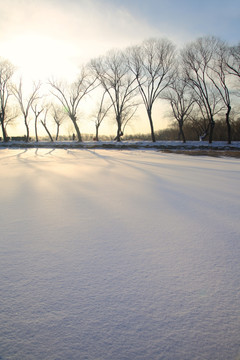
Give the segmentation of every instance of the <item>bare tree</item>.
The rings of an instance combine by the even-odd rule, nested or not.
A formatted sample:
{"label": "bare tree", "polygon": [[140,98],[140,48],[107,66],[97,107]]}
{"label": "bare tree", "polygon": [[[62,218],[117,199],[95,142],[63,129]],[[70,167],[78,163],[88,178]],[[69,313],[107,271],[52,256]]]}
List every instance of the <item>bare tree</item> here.
{"label": "bare tree", "polygon": [[143,42],[140,46],[136,46],[128,49],[128,61],[129,67],[136,79],[139,86],[140,91],[147,113],[150,125],[152,140],[154,142],[156,141],[155,137],[152,113],[154,104],[161,94],[169,85],[171,83],[174,65],[175,46],[167,39],[150,39]]}
{"label": "bare tree", "polygon": [[182,52],[182,56],[185,74],[188,84],[193,88],[198,105],[205,114],[203,118],[207,117],[209,124],[209,143],[212,143],[214,126],[215,126],[214,115],[221,111],[221,98],[216,88],[209,77],[209,73],[217,47],[217,40],[214,38],[204,37],[206,38],[200,38],[186,46]]}
{"label": "bare tree", "polygon": [[7,142],[8,138],[5,123],[6,125],[7,117],[7,110],[9,97],[11,94],[10,85],[10,81],[12,76],[14,72],[14,67],[8,60],[0,59],[0,119],[3,137],[3,140]]}
{"label": "bare tree", "polygon": [[226,113],[225,117],[226,121],[228,138],[228,143],[231,144],[231,126],[230,122],[231,102],[230,93],[228,83],[228,68],[227,64],[229,59],[229,54],[227,45],[223,42],[219,40],[216,40],[217,44],[217,48],[214,56],[214,60],[211,67],[210,65],[211,72],[208,73],[208,75],[218,92],[226,109]]}
{"label": "bare tree", "polygon": [[38,105],[39,104],[32,104],[31,107],[35,117],[34,124],[35,130],[35,134],[36,142],[38,142],[39,141],[38,136],[38,118],[40,115],[44,110],[44,108],[43,107],[39,108]]}
{"label": "bare tree", "polygon": [[34,84],[33,89],[29,96],[26,98],[24,98],[22,88],[22,80],[19,81],[19,85],[18,87],[14,86],[12,88],[13,93],[19,104],[21,112],[24,118],[24,122],[26,129],[26,140],[28,143],[29,139],[29,112],[33,103],[38,99],[40,98],[39,91],[41,85],[40,82],[36,84]]}
{"label": "bare tree", "polygon": [[108,52],[107,56],[92,60],[90,66],[92,70],[99,80],[102,86],[108,95],[111,101],[115,114],[116,121],[117,125],[117,133],[116,140],[121,142],[121,137],[123,134],[122,128],[124,119],[123,115],[126,109],[134,108],[135,106],[133,100],[137,93],[136,90],[138,86],[135,79],[133,75],[129,70],[127,63],[126,58],[123,52],[117,51],[113,51],[109,53]]}
{"label": "bare tree", "polygon": [[169,88],[170,89],[164,93],[163,98],[168,100],[171,106],[172,112],[175,119],[177,120],[179,128],[179,138],[181,137],[185,144],[186,141],[183,129],[184,122],[188,119],[193,109],[195,101],[193,94],[186,81],[182,76],[176,73],[174,80]]}
{"label": "bare tree", "polygon": [[106,117],[113,105],[112,103],[106,105],[105,102],[105,98],[107,93],[105,89],[104,92],[102,94],[100,102],[98,105],[98,109],[97,110],[96,115],[94,115],[95,131],[95,136],[94,140],[97,141],[99,141],[99,128],[101,124]]}
{"label": "bare tree", "polygon": [[55,104],[52,104],[51,107],[52,109],[51,114],[53,118],[54,122],[56,125],[57,126],[55,139],[56,141],[58,140],[60,127],[65,119],[66,117],[66,112],[64,112],[62,106],[59,106]]}
{"label": "bare tree", "polygon": [[77,116],[79,105],[82,99],[91,91],[96,87],[96,79],[91,79],[85,68],[82,69],[77,81],[76,81],[69,86],[65,86],[58,82],[53,80],[49,82],[52,88],[52,93],[60,102],[63,106],[67,114],[71,120],[73,124],[77,134],[77,138],[80,143],[82,140],[82,138],[80,130],[78,124],[78,116]]}

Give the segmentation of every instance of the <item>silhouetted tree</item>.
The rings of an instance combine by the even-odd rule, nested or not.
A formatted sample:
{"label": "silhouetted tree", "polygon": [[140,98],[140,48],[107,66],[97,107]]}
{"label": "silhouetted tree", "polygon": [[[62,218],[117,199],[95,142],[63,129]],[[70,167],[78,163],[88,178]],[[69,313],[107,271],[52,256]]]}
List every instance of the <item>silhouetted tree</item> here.
{"label": "silhouetted tree", "polygon": [[35,134],[36,142],[38,142],[39,141],[38,136],[38,118],[44,109],[43,107],[41,108],[39,108],[37,104],[32,104],[31,107],[35,117],[34,122]]}
{"label": "silhouetted tree", "polygon": [[83,67],[79,76],[77,80],[69,86],[63,84],[59,82],[53,80],[49,82],[52,88],[52,93],[60,102],[63,106],[66,113],[71,120],[73,124],[77,134],[77,139],[80,143],[82,140],[82,136],[78,124],[78,119],[77,114],[79,105],[82,99],[91,91],[96,87],[96,78],[91,78],[84,67]]}
{"label": "silhouetted tree", "polygon": [[62,106],[59,106],[55,104],[52,104],[51,107],[51,114],[53,118],[54,122],[55,123],[57,127],[55,139],[56,141],[58,140],[60,127],[65,119],[66,118],[66,114],[63,110]]}
{"label": "silhouetted tree", "polygon": [[182,52],[182,56],[185,74],[188,83],[192,88],[195,94],[196,99],[201,111],[205,113],[204,118],[208,118],[209,125],[208,129],[209,135],[209,143],[212,143],[214,126],[215,126],[214,115],[221,110],[220,102],[221,98],[216,88],[209,77],[209,73],[213,62],[213,58],[216,52],[217,44],[217,40],[214,38],[207,37],[203,38],[200,38],[186,46]]}
{"label": "silhouetted tree", "polygon": [[5,141],[9,140],[8,139],[7,133],[5,125],[7,117],[7,110],[9,97],[11,94],[11,90],[10,81],[14,72],[14,67],[8,60],[2,59],[0,57],[0,119],[2,131],[3,139]]}
{"label": "silhouetted tree", "polygon": [[147,113],[150,125],[152,140],[154,142],[156,141],[152,116],[153,105],[160,96],[163,91],[168,87],[172,80],[174,65],[175,46],[168,40],[166,39],[150,39],[145,41],[139,46],[132,47],[127,50],[128,62],[129,68],[136,78]]}
{"label": "silhouetted tree", "polygon": [[129,70],[126,58],[123,52],[119,51],[112,51],[105,56],[91,61],[90,66],[92,70],[99,80],[102,86],[108,95],[111,101],[115,114],[116,121],[117,125],[117,133],[116,140],[121,142],[123,119],[124,121],[123,115],[126,109],[134,108],[135,106],[133,99],[137,94],[136,90],[138,86],[135,79],[133,75]]}
{"label": "silhouetted tree", "polygon": [[186,140],[183,129],[184,122],[188,119],[193,109],[193,104],[194,106],[195,100],[193,94],[192,89],[189,88],[188,84],[184,78],[177,72],[174,77],[174,81],[172,83],[169,87],[169,90],[164,93],[163,98],[169,101],[172,111],[174,118],[177,120],[179,128],[179,134],[185,144]]}
{"label": "silhouetted tree", "polygon": [[[231,144],[231,126],[230,122],[231,102],[230,93],[228,83],[228,68],[227,64],[229,61],[229,53],[227,45],[221,41],[216,39],[216,51],[214,55],[214,59],[212,65],[210,68],[211,70],[208,75],[214,85],[219,93],[223,103],[226,108],[226,113],[225,117],[227,128],[228,139],[228,143]],[[214,37],[213,40],[214,42]]]}
{"label": "silhouetted tree", "polygon": [[19,82],[19,86],[18,87],[14,86],[12,88],[13,93],[17,100],[19,104],[21,112],[24,118],[24,122],[26,129],[26,142],[30,141],[29,140],[29,112],[33,103],[38,99],[40,98],[39,92],[41,84],[39,83],[33,85],[33,89],[29,96],[26,98],[23,97],[22,84],[22,78]]}
{"label": "silhouetted tree", "polygon": [[113,105],[112,103],[106,105],[105,103],[105,99],[107,92],[105,89],[104,92],[102,94],[100,102],[98,105],[96,113],[94,116],[95,130],[95,141],[99,141],[99,128],[101,124],[106,117]]}

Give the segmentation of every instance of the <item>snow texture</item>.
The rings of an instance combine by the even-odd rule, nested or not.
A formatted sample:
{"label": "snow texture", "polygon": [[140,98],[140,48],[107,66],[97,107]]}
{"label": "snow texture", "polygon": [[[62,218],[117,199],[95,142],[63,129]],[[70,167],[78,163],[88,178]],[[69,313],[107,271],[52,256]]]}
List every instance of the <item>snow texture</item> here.
{"label": "snow texture", "polygon": [[1,222],[0,261],[0,360],[204,360],[240,360],[240,160],[229,158],[189,157],[184,155],[166,154],[152,150],[26,149],[0,149]]}

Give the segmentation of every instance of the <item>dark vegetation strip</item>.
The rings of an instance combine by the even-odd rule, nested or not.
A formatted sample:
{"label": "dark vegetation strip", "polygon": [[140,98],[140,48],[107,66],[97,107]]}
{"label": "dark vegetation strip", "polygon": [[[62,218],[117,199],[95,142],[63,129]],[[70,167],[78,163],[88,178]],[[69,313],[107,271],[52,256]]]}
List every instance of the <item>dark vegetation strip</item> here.
{"label": "dark vegetation strip", "polygon": [[164,149],[166,150],[161,150],[161,152],[168,153],[182,154],[186,155],[195,156],[201,156],[220,157],[229,157],[240,158],[240,151],[238,150],[219,150],[211,149],[197,150],[193,150],[185,149],[187,150],[182,150],[174,149],[176,150],[170,149]]}

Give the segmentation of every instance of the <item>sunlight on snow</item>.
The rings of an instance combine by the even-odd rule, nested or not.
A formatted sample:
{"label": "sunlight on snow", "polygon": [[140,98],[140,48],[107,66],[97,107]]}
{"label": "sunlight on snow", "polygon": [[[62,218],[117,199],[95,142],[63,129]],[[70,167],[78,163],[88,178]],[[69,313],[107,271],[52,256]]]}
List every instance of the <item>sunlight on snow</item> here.
{"label": "sunlight on snow", "polygon": [[239,181],[240,169],[239,160],[229,158],[191,157],[154,151],[84,150],[64,150],[44,149],[14,150],[5,149],[0,151],[1,185],[1,238],[0,247],[1,297],[0,358],[7,359],[90,359],[118,360],[127,359],[177,360],[208,359],[233,360],[240,354],[239,341],[240,325],[239,310],[239,255],[240,251],[239,240],[240,233],[239,216]]}

